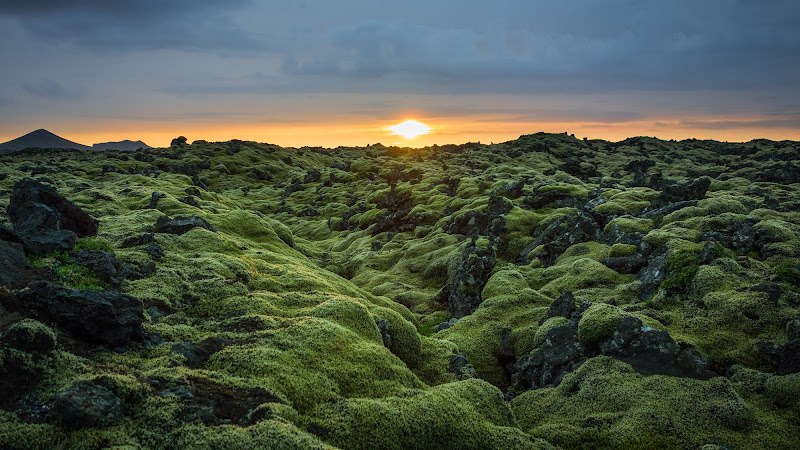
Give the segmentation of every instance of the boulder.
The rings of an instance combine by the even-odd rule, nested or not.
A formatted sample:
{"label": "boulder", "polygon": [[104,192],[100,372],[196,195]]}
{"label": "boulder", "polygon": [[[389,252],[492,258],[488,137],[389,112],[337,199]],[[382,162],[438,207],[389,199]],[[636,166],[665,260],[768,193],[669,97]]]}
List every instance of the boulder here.
{"label": "boulder", "polygon": [[159,192],[155,191],[153,192],[152,192],[149,204],[149,208],[152,209],[156,209],[158,203],[160,199],[166,198],[166,194]]}
{"label": "boulder", "polygon": [[82,249],[69,252],[71,262],[88,268],[95,272],[99,279],[115,287],[119,286],[125,279],[131,270],[119,260],[114,253],[97,250],[90,250]]}
{"label": "boulder", "polygon": [[16,283],[22,278],[26,270],[30,268],[30,264],[24,252],[24,247],[17,243],[0,240],[0,287],[15,287]]}
{"label": "boulder", "polygon": [[522,357],[512,368],[512,385],[516,390],[523,389],[535,389],[544,387],[557,386],[565,375],[575,370],[586,360],[585,351],[579,340],[576,326],[557,326],[548,331],[545,341],[540,347],[529,354]]}
{"label": "boulder", "polygon": [[573,313],[577,310],[576,304],[576,300],[571,290],[565,290],[551,305],[546,316],[540,320],[539,325],[541,325],[550,318],[555,317],[563,317],[569,319]]}
{"label": "boulder", "polygon": [[621,274],[631,274],[638,273],[641,269],[647,265],[647,259],[642,255],[637,253],[633,255],[628,256],[610,257],[602,259],[601,263]]}
{"label": "boulder", "polygon": [[167,216],[160,216],[157,220],[154,229],[154,233],[160,233],[181,235],[196,227],[204,228],[215,233],[217,232],[215,228],[203,218],[196,216],[191,216],[187,217],[181,216],[177,216],[174,218],[170,218]]}
{"label": "boulder", "polygon": [[641,320],[635,317],[629,316],[622,319],[612,337],[600,344],[600,351],[604,355],[613,357],[629,364],[638,372],[644,375],[655,375],[655,374],[703,379],[707,379],[717,375],[709,370],[709,363],[707,359],[696,353],[689,348],[682,348],[672,339],[667,331],[653,329],[643,324]]}
{"label": "boulder", "polygon": [[18,292],[13,307],[18,311],[32,314],[41,320],[54,323],[83,340],[112,347],[125,347],[133,340],[140,340],[143,333],[141,327],[143,316],[142,302],[137,298],[114,291],[77,290],[43,281],[34,281],[25,289]]}
{"label": "boulder", "polygon": [[68,389],[57,394],[51,408],[52,412],[63,426],[69,429],[76,429],[102,427],[108,426],[117,422],[122,419],[122,402],[114,393],[104,387],[87,380],[82,380],[74,384]]}
{"label": "boulder", "polygon": [[58,230],[35,234],[26,234],[22,235],[24,248],[26,253],[38,256],[42,256],[50,253],[67,251],[73,248],[77,245],[77,235],[73,232],[69,230]]}
{"label": "boulder", "polygon": [[665,266],[667,255],[666,249],[662,248],[654,251],[649,257],[647,266],[638,272],[636,279],[641,282],[640,297],[643,301],[650,299],[657,291],[662,281],[667,277],[667,270]]}
{"label": "boulder", "polygon": [[477,244],[475,239],[466,246],[462,261],[446,287],[448,308],[455,318],[461,318],[472,313],[482,301],[481,292],[489,278],[490,274],[496,263],[494,248],[490,245],[483,247]]}
{"label": "boulder", "polygon": [[767,356],[777,375],[786,375],[800,372],[800,320],[796,320],[788,321],[786,326],[787,342],[782,345],[777,345],[769,343],[762,343],[758,345],[759,350]]}
{"label": "boulder", "polygon": [[79,237],[93,236],[97,234],[98,222],[83,210],[60,194],[52,186],[27,178],[15,183],[7,211],[9,217],[16,231],[22,234],[40,234],[60,230],[68,230],[74,232]]}

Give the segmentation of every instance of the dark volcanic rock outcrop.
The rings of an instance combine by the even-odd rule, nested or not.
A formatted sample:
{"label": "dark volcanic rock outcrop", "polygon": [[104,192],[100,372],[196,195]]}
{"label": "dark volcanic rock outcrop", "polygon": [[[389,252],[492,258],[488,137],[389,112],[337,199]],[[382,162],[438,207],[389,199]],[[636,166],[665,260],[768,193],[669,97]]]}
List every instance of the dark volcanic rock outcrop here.
{"label": "dark volcanic rock outcrop", "polygon": [[167,216],[160,216],[157,220],[154,228],[154,232],[159,233],[172,234],[176,234],[180,235],[185,233],[196,227],[200,227],[216,233],[216,229],[203,218],[196,216],[184,217],[186,216],[176,216],[174,219]]}
{"label": "dark volcanic rock outcrop", "polygon": [[8,215],[16,231],[22,234],[39,234],[52,231],[63,230],[68,230],[73,232],[79,237],[93,236],[97,234],[98,222],[83,210],[60,194],[51,186],[29,178],[26,178],[15,183],[13,192],[9,202]]}
{"label": "dark volcanic rock outcrop", "polygon": [[31,314],[43,321],[54,323],[84,340],[113,347],[125,347],[133,340],[139,340],[142,336],[141,324],[143,319],[143,306],[141,301],[134,297],[113,291],[78,290],[42,281],[35,281],[18,293],[11,308],[25,314]]}

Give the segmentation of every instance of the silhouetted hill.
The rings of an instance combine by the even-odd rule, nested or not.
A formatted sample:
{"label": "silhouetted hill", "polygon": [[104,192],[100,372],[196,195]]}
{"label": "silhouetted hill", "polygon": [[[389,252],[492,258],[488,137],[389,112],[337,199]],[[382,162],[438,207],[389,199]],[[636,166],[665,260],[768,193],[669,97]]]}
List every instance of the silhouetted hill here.
{"label": "silhouetted hill", "polygon": [[28,148],[63,148],[83,150],[92,149],[90,147],[70,141],[54,134],[44,129],[39,129],[25,135],[7,142],[0,144],[0,152],[5,152],[22,150]]}
{"label": "silhouetted hill", "polygon": [[152,148],[140,140],[135,141],[127,140],[122,141],[101,143],[94,144],[92,147],[93,150],[110,150],[133,151],[140,149],[147,149]]}

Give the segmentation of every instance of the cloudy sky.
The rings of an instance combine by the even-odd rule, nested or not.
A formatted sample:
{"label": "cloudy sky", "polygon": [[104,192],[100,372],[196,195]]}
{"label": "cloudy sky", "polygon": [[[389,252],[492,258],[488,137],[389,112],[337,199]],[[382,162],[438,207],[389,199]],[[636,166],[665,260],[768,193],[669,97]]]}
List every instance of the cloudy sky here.
{"label": "cloudy sky", "polygon": [[[692,137],[739,141],[760,137],[800,140],[800,3],[796,0],[638,0],[567,0],[543,2],[528,0],[408,0],[404,1],[356,0],[231,0],[224,2],[208,0],[0,0],[0,143],[41,127],[84,144],[111,140],[141,139],[153,146],[163,146],[180,133],[194,139],[219,140],[238,138],[287,145],[364,145],[377,142],[408,145],[502,141],[538,131],[575,133],[579,137],[619,140],[636,134],[678,139]],[[410,141],[389,134],[385,127],[412,117],[433,127],[433,133]]]}

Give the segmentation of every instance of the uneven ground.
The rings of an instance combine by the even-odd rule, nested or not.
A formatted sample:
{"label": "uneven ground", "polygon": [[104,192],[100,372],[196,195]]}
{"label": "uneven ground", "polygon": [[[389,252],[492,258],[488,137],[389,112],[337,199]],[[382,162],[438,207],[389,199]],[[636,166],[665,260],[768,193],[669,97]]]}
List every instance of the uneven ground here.
{"label": "uneven ground", "polygon": [[[110,250],[136,273],[118,287],[143,302],[143,338],[116,350],[85,342],[66,329],[8,306],[26,290],[0,290],[0,334],[28,327],[35,336],[55,336],[55,348],[44,352],[0,337],[0,377],[36,372],[36,383],[4,384],[18,394],[6,396],[0,411],[0,447],[279,448],[702,448],[790,448],[800,443],[800,376],[796,353],[800,348],[800,161],[800,143],[760,140],[742,144],[636,138],[614,143],[541,133],[494,145],[470,144],[417,149],[391,147],[296,149],[252,142],[196,143],[134,152],[28,151],[0,157],[0,216],[5,217],[14,184],[25,177],[41,178],[100,221],[98,236],[79,240],[79,247]],[[73,424],[52,412],[57,396],[84,379],[121,401],[122,415],[98,427]],[[34,267],[52,269],[48,280],[86,290],[111,288],[63,254],[29,258]],[[203,217],[215,231],[198,226],[182,234],[155,232],[153,242],[131,240],[151,233],[162,215]]]}

